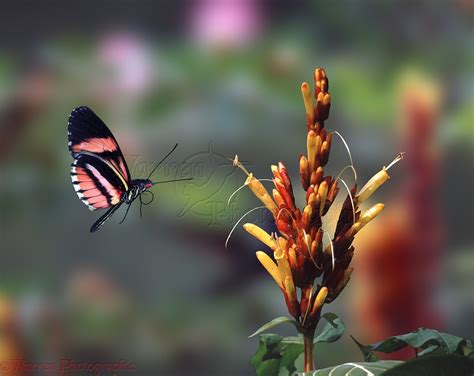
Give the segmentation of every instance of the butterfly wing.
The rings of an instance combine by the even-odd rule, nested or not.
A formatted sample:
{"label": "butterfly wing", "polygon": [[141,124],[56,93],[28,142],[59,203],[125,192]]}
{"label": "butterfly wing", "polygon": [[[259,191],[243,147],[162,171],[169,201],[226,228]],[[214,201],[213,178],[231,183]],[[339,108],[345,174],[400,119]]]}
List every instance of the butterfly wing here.
{"label": "butterfly wing", "polygon": [[88,152],[84,152],[76,155],[71,167],[71,176],[72,182],[78,196],[84,204],[88,206],[90,210],[105,209],[120,204],[124,195],[128,190],[128,186],[123,177],[109,161],[97,155]]}
{"label": "butterfly wing", "polygon": [[68,142],[69,150],[74,158],[79,154],[84,154],[95,155],[106,161],[114,167],[116,171],[120,174],[128,185],[130,181],[130,175],[128,167],[118,144],[112,133],[101,119],[87,106],[81,106],[74,109],[69,117],[68,128]]}

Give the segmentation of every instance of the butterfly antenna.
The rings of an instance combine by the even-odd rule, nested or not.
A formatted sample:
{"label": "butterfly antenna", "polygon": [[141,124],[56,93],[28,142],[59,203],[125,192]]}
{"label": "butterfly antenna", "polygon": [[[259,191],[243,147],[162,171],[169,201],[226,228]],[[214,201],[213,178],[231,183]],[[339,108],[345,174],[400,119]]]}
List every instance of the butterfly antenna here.
{"label": "butterfly antenna", "polygon": [[178,143],[175,144],[175,145],[169,153],[155,166],[147,178],[148,179],[149,179],[158,167],[174,152],[178,145]]}
{"label": "butterfly antenna", "polygon": [[153,182],[152,185],[168,183],[172,182],[183,181],[187,181],[195,179],[192,177],[189,178],[185,178],[169,180],[165,181]]}
{"label": "butterfly antenna", "polygon": [[[144,205],[148,205],[152,203],[155,197],[152,191],[145,191],[139,195],[140,205],[140,217],[143,217],[143,213],[142,208]],[[151,199],[148,201],[144,201],[142,196],[146,193],[151,195]]]}
{"label": "butterfly antenna", "polygon": [[[141,203],[144,205],[148,205],[152,203],[155,197],[153,192],[149,190],[146,191],[140,194],[139,198]],[[144,201],[143,199],[143,195],[144,195],[147,194],[151,195],[151,199],[147,201]]]}

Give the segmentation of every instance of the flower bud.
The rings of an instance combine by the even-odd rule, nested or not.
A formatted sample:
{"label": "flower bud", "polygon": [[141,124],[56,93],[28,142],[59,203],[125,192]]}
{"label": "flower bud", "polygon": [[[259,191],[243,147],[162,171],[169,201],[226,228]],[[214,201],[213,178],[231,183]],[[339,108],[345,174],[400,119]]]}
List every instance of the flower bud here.
{"label": "flower bud", "polygon": [[333,180],[331,187],[327,195],[327,199],[332,203],[337,195],[339,190],[337,182],[337,180]]}
{"label": "flower bud", "polygon": [[315,93],[315,96],[318,97],[318,95],[322,92],[324,93],[328,91],[329,87],[327,76],[325,70],[320,68],[316,68],[314,72]]}
{"label": "flower bud", "polygon": [[309,171],[311,174],[314,170],[315,162],[317,152],[317,137],[315,132],[311,130],[311,131],[308,132],[307,137],[307,151],[308,155]]}
{"label": "flower bud", "polygon": [[310,183],[314,185],[319,184],[322,179],[324,172],[323,167],[320,166],[316,169],[317,170],[312,172],[310,180]]}
{"label": "flower bud", "polygon": [[303,213],[307,214],[310,217],[312,213],[312,206],[310,205],[306,205],[303,211]]}
{"label": "flower bud", "polygon": [[278,207],[280,207],[285,204],[283,197],[282,197],[278,191],[279,190],[273,189],[272,193],[273,195],[274,200],[275,200]]}
{"label": "flower bud", "polygon": [[292,185],[291,180],[288,174],[288,172],[285,165],[281,162],[279,162],[278,165],[278,172],[280,176],[280,178],[285,187],[286,190],[292,195],[293,195],[292,190]]}
{"label": "flower bud", "polygon": [[329,149],[330,145],[327,141],[324,141],[321,146],[321,154],[324,155],[328,154],[329,153]]}
{"label": "flower bud", "polygon": [[301,222],[301,226],[303,229],[307,229],[308,225],[309,225],[312,213],[312,206],[310,205],[306,205],[303,211],[302,216]]}
{"label": "flower bud", "polygon": [[279,177],[278,167],[275,165],[271,165],[271,170],[274,175],[274,176],[279,178],[280,176]]}
{"label": "flower bud", "polygon": [[288,248],[288,262],[290,266],[290,269],[295,270],[295,271],[298,270],[298,262],[296,252],[294,244],[293,246]]}
{"label": "flower bud", "polygon": [[312,205],[315,201],[316,195],[314,192],[310,194],[307,201],[309,205],[310,204]]}
{"label": "flower bud", "polygon": [[307,190],[309,186],[309,167],[307,158],[303,155],[300,158],[300,174],[302,185],[304,190]]}
{"label": "flower bud", "polygon": [[318,193],[320,197],[320,205],[319,209],[320,215],[322,215],[324,210],[328,189],[328,185],[325,179],[320,185],[318,191]]}
{"label": "flower bud", "polygon": [[320,307],[323,305],[328,294],[328,288],[326,287],[322,287],[318,293],[315,300],[314,305]]}
{"label": "flower bud", "polygon": [[314,316],[321,308],[323,305],[325,301],[329,291],[327,287],[322,287],[319,291],[315,299],[312,310],[310,316]]}

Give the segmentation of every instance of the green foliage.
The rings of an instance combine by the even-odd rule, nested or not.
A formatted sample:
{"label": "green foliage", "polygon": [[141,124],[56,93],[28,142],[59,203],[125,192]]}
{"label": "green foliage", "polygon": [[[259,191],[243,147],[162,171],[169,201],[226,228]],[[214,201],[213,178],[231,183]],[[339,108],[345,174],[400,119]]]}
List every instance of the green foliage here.
{"label": "green foliage", "polygon": [[258,376],[292,375],[297,370],[294,364],[299,355],[303,352],[304,347],[302,339],[297,337],[284,337],[274,334],[265,334],[260,336],[259,347],[256,353],[253,357],[250,362],[255,369]]}
{"label": "green foliage", "polygon": [[383,373],[392,368],[404,364],[400,361],[379,361],[377,362],[346,363],[340,365],[334,366],[311,372],[296,374],[299,376],[347,376],[347,375],[354,376],[366,376],[371,375],[375,376],[385,374]]}
{"label": "green foliage", "polygon": [[[300,373],[299,375],[310,376],[308,375],[321,376],[329,375],[334,376],[351,374],[351,376],[364,375],[404,376],[427,375],[434,376],[449,375],[471,375],[474,370],[474,349],[472,341],[467,339],[425,328],[419,328],[418,330],[402,335],[390,337],[375,344],[363,345],[351,336],[362,352],[366,362],[358,363],[347,363],[308,373]],[[284,337],[274,334],[265,334],[260,336],[259,346],[257,352],[251,360],[258,376],[271,376],[292,375],[296,370],[295,361],[304,351],[303,339],[299,337]],[[327,313],[322,316],[327,322],[320,334],[314,338],[314,343],[326,342],[328,343],[336,341],[341,338],[345,330],[345,326],[341,319],[334,313]],[[380,361],[374,352],[392,353],[408,346],[420,351],[417,357],[407,362],[397,361]],[[272,320],[258,329],[251,337],[282,324],[292,324],[299,328],[299,324],[295,320],[283,316]]]}
{"label": "green foliage", "polygon": [[322,316],[327,320],[327,323],[320,334],[314,339],[314,343],[324,342],[329,343],[337,341],[343,335],[345,330],[345,326],[343,322],[336,314],[332,313],[327,313]]}
{"label": "green foliage", "polygon": [[474,352],[472,341],[446,333],[439,332],[436,330],[424,328],[420,328],[415,331],[406,334],[390,337],[374,344],[364,345],[358,342],[355,338],[351,336],[362,352],[365,360],[371,362],[379,360],[373,351],[387,353],[394,352],[409,346],[422,351],[417,355],[422,356],[430,354],[455,354],[473,356]]}
{"label": "green foliage", "polygon": [[419,375],[442,376],[469,376],[473,374],[474,370],[474,361],[473,359],[456,354],[446,354],[444,355],[435,355],[427,357],[422,357],[416,358],[392,368],[383,374],[385,376],[415,376]]}
{"label": "green foliage", "polygon": [[[303,339],[300,337],[284,337],[274,334],[260,335],[259,349],[251,360],[251,364],[255,367],[258,376],[264,376],[291,375],[296,371],[295,362],[298,357],[303,353],[304,349]],[[336,341],[344,334],[345,326],[341,319],[335,313],[327,313],[322,316],[326,319],[327,323],[319,335],[314,339],[314,343],[324,342],[328,343]],[[267,330],[282,324],[293,324],[299,330],[298,322],[288,317],[283,316],[274,319],[261,327],[254,333],[250,337],[260,334]]]}
{"label": "green foliage", "polygon": [[260,327],[258,330],[248,337],[250,338],[262,333],[276,326],[286,323],[290,323],[294,325],[298,328],[298,324],[295,320],[285,316],[281,316],[274,319]]}
{"label": "green foliage", "polygon": [[417,376],[421,375],[438,376],[466,376],[471,375],[474,370],[474,360],[469,358],[454,354],[447,355],[438,355],[427,357],[416,358],[407,362],[397,361],[385,361],[352,363],[347,363],[311,372],[303,373],[298,373],[299,376],[344,376],[348,375],[355,376],[379,375],[388,376]]}

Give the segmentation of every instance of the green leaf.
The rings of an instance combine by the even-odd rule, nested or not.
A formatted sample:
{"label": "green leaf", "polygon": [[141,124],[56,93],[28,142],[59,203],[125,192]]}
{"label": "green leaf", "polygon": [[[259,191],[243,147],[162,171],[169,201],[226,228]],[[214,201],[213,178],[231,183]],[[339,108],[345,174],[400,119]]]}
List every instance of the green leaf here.
{"label": "green leaf", "polygon": [[322,316],[326,319],[327,323],[324,327],[321,333],[314,339],[314,343],[324,342],[329,343],[336,341],[342,336],[345,330],[345,326],[343,322],[336,314],[332,313],[327,313]]}
{"label": "green leaf", "polygon": [[417,355],[421,357],[431,354],[458,354],[463,355],[470,352],[465,349],[472,350],[474,346],[470,340],[434,330],[425,328],[420,328],[415,331],[406,334],[390,337],[377,343],[368,345],[364,345],[360,343],[351,336],[361,350],[366,361],[373,361],[378,358],[372,352],[377,351],[385,353],[389,353],[397,351],[408,346],[423,350]]}
{"label": "green leaf", "polygon": [[380,361],[378,362],[371,362],[351,363],[347,363],[311,372],[302,373],[298,373],[295,375],[302,376],[348,376],[346,375],[355,376],[366,376],[371,375],[375,376],[384,374],[388,370],[404,363],[400,361]]}
{"label": "green leaf", "polygon": [[260,327],[258,330],[248,337],[250,338],[262,333],[276,326],[286,323],[290,323],[296,326],[297,328],[298,323],[293,319],[292,319],[288,317],[282,316],[274,319]]}
{"label": "green leaf", "polygon": [[442,355],[435,355],[416,358],[393,368],[382,374],[385,376],[415,376],[419,375],[440,376],[452,375],[461,376],[469,376],[473,374],[474,370],[474,360],[457,354],[447,354]]}
{"label": "green leaf", "polygon": [[250,362],[255,369],[258,376],[274,376],[291,375],[297,370],[294,364],[296,360],[303,351],[304,347],[302,339],[297,337],[284,337],[274,334],[265,334],[260,336],[259,347],[256,353],[253,357]]}
{"label": "green leaf", "polygon": [[361,351],[364,357],[364,360],[368,362],[377,362],[379,359],[374,353],[371,345],[364,345],[359,342],[351,335],[352,336],[350,336],[357,345]]}

